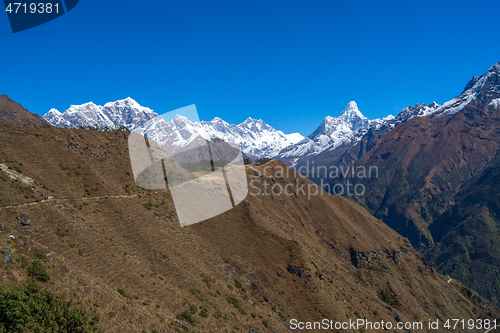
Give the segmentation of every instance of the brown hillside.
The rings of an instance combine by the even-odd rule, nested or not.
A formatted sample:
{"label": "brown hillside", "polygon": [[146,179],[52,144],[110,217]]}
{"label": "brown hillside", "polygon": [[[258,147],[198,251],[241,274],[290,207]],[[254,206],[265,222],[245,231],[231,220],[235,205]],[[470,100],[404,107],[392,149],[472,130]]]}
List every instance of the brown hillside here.
{"label": "brown hillside", "polygon": [[51,125],[45,121],[42,117],[36,114],[33,114],[28,111],[19,104],[8,97],[8,96],[0,94],[0,123],[5,123],[15,125],[24,125],[38,127],[48,127]]}
{"label": "brown hillside", "polygon": [[[366,318],[372,321],[423,321],[452,318],[498,317],[498,309],[437,273],[411,246],[407,240],[349,200],[324,193],[310,197],[295,189],[296,184],[317,192],[316,185],[296,174],[281,162],[273,161],[261,167],[247,167],[251,195],[234,209],[215,218],[180,229],[168,191],[149,191],[135,187],[129,160],[126,133],[27,127],[0,124],[0,240],[4,254],[10,251],[12,258],[0,261],[0,275],[5,283],[26,281],[26,264],[38,257],[48,269],[52,279],[42,287],[71,299],[73,303],[101,315],[100,324],[106,332],[179,332],[184,324],[193,332],[289,332],[290,318],[306,321],[329,319],[341,321]],[[21,226],[18,216],[26,212],[33,218],[29,226]],[[184,317],[181,321],[175,317],[185,311],[191,311],[196,327]],[[274,195],[280,188],[288,184],[291,195]],[[129,298],[120,294],[117,289],[123,289]]]}
{"label": "brown hillside", "polygon": [[454,196],[462,185],[483,168],[496,154],[499,148],[500,132],[497,125],[500,120],[500,110],[477,103],[471,103],[462,111],[451,117],[427,117],[415,118],[400,124],[390,132],[376,142],[373,148],[357,161],[355,165],[378,166],[379,178],[359,179],[366,187],[366,195],[355,199],[369,209],[372,214],[381,219],[401,234],[410,238],[414,246],[433,244],[433,237],[428,228],[429,224],[454,203]]}

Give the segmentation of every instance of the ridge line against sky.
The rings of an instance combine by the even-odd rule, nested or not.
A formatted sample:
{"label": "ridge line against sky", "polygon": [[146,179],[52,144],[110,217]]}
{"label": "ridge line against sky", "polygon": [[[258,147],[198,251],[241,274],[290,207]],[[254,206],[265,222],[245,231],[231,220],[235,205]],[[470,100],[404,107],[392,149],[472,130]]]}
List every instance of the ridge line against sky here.
{"label": "ridge line against sky", "polygon": [[262,119],[271,126],[286,133],[298,132],[305,136],[309,135],[326,116],[338,117],[349,101],[356,101],[361,112],[370,119],[395,115],[405,107],[417,103],[443,103],[459,95],[471,77],[482,75],[500,59],[500,43],[495,43],[498,24],[494,17],[484,13],[500,12],[500,2],[487,0],[472,6],[467,1],[421,1],[417,3],[359,1],[355,3],[312,1],[234,2],[225,0],[215,3],[193,1],[144,4],[133,1],[108,0],[104,3],[93,0],[85,0],[69,13],[44,25],[16,34],[11,34],[6,13],[0,15],[0,40],[5,51],[0,53],[0,60],[3,65],[0,83],[0,93],[8,95],[30,111],[43,115],[53,107],[62,112],[72,104],[81,104],[91,101],[99,105],[129,97],[160,114],[195,103],[202,121],[219,117],[232,124],[239,124],[247,118]]}

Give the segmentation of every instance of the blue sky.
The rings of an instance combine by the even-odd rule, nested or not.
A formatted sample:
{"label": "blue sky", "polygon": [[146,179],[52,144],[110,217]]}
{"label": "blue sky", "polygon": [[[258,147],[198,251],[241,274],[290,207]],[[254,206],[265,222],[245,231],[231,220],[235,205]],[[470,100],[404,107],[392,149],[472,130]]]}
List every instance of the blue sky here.
{"label": "blue sky", "polygon": [[130,96],[161,114],[194,103],[202,120],[210,120],[217,116],[231,123],[239,123],[249,117],[262,119],[272,126],[287,133],[296,132],[306,135],[311,133],[327,115],[338,116],[349,101],[355,100],[363,113],[370,118],[382,117],[390,113],[395,114],[409,104],[437,102],[442,103],[458,95],[472,76],[482,74],[500,59],[499,22],[494,13],[500,12],[500,1],[332,1],[260,1],[172,1],[80,0],[78,6],[58,19],[24,32],[12,34],[6,13],[0,15],[0,59],[2,66],[0,73],[0,93],[8,95],[32,112],[43,114],[53,107],[63,111],[73,104],[81,104],[90,101],[101,104]]}

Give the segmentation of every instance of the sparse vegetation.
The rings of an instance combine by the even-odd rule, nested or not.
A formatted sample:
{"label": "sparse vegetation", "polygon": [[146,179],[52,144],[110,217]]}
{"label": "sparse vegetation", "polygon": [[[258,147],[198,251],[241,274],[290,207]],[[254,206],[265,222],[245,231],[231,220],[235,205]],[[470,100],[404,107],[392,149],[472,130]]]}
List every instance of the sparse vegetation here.
{"label": "sparse vegetation", "polygon": [[237,308],[239,312],[243,315],[244,315],[248,314],[246,312],[241,306],[238,299],[234,297],[228,297],[227,299],[228,303],[232,305],[236,308]]}
{"label": "sparse vegetation", "polygon": [[199,294],[201,294],[201,291],[195,288],[191,288],[189,291],[190,293],[194,295]]}
{"label": "sparse vegetation", "polygon": [[380,267],[373,265],[369,264],[362,267],[368,270],[383,272],[386,272],[386,270]]}
{"label": "sparse vegetation", "polygon": [[117,292],[121,294],[122,296],[127,298],[131,300],[133,299],[127,294],[127,292],[123,289],[117,289]]}
{"label": "sparse vegetation", "polygon": [[265,164],[272,160],[268,158],[260,158],[262,159],[257,159],[254,164],[258,166],[264,165]]}
{"label": "sparse vegetation", "polygon": [[196,322],[192,316],[192,315],[189,311],[185,311],[180,314],[179,314],[175,317],[179,320],[185,321],[186,322],[193,326],[196,326]]}
{"label": "sparse vegetation", "polygon": [[203,281],[206,285],[209,290],[211,287],[211,279],[207,277],[202,274]]}
{"label": "sparse vegetation", "polygon": [[389,288],[391,287],[388,288],[383,290],[378,294],[379,299],[391,306],[395,306],[399,304],[396,294]]}

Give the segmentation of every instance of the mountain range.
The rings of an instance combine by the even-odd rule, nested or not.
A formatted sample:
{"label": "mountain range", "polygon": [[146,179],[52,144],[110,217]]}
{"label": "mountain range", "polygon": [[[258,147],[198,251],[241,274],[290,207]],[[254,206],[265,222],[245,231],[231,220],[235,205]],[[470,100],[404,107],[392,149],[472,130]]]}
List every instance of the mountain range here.
{"label": "mountain range", "polygon": [[381,119],[370,120],[360,112],[356,103],[351,100],[338,117],[327,116],[314,132],[305,138],[298,133],[286,134],[273,128],[261,120],[249,118],[242,123],[237,125],[229,124],[222,119],[217,117],[210,121],[194,122],[182,116],[175,117],[172,121],[167,121],[149,108],[143,107],[130,97],[100,106],[91,102],[80,105],[73,105],[63,113],[53,108],[42,117],[54,127],[75,128],[93,126],[104,128],[115,129],[123,126],[134,132],[146,134],[161,145],[169,143],[182,147],[187,146],[199,136],[207,140],[218,138],[231,143],[237,144],[246,155],[256,158],[276,158],[294,166],[321,154],[334,151],[338,153],[354,146],[371,130],[381,132],[390,130],[398,123],[405,121],[417,116],[424,116],[433,112],[442,105],[433,102],[429,106],[421,104],[406,108],[396,117],[390,115]]}
{"label": "mountain range", "polygon": [[63,113],[53,108],[42,117],[55,127],[74,128],[93,126],[104,128],[116,129],[122,126],[126,127],[131,131],[146,135],[161,145],[170,144],[184,148],[199,137],[209,140],[218,138],[230,143],[237,144],[245,154],[254,158],[271,157],[276,156],[280,150],[303,139],[299,133],[285,134],[281,131],[276,130],[261,120],[249,118],[239,125],[232,125],[217,117],[210,121],[193,122],[184,116],[176,116],[172,121],[167,121],[149,108],[140,106],[136,101],[131,98],[108,103],[103,106],[96,105],[91,102],[80,105],[73,105]]}
{"label": "mountain range", "polygon": [[496,63],[484,75],[474,77],[469,81],[460,95],[432,111],[428,116],[416,117],[401,123],[372,143],[362,156],[356,156],[360,150],[359,144],[328,163],[338,167],[377,167],[378,177],[362,179],[353,177],[321,180],[330,186],[348,181],[362,184],[366,190],[364,195],[349,197],[365,207],[374,215],[402,235],[409,238],[413,245],[421,250],[443,272],[454,278],[458,278],[496,303],[500,304],[500,281],[499,277],[500,251],[499,207],[497,200],[497,192],[494,185],[498,177],[498,158],[500,150],[500,63]]}
{"label": "mountain range", "polygon": [[[378,167],[379,177],[359,180],[364,185],[367,195],[350,197],[403,236],[408,237],[414,246],[431,259],[445,273],[464,282],[499,304],[500,300],[500,281],[497,277],[500,257],[500,233],[496,227],[498,207],[492,197],[496,191],[487,185],[496,179],[497,171],[496,157],[500,146],[500,133],[497,125],[500,118],[500,63],[496,63],[483,75],[473,77],[458,96],[445,103],[415,104],[404,109],[395,117],[389,116],[382,119],[369,120],[359,110],[355,102],[350,102],[338,117],[326,117],[317,129],[305,139],[298,135],[292,140],[285,140],[286,136],[262,122],[250,119],[239,125],[230,125],[217,118],[210,122],[193,123],[180,117],[170,122],[151,122],[156,126],[146,127],[149,119],[133,129],[142,133],[149,132],[162,143],[162,126],[169,126],[180,146],[188,144],[198,135],[208,139],[217,137],[241,145],[249,155],[260,157],[275,157],[295,167],[311,163],[317,165],[342,167],[355,166]],[[43,117],[53,124],[62,124],[66,127],[75,127],[76,123],[56,121],[48,114]],[[346,179],[326,179],[326,184],[333,185]],[[308,175],[315,181],[325,183],[325,179],[317,179]],[[129,127],[128,121],[118,123]],[[181,129],[187,129],[187,135],[183,135]],[[481,282],[488,279],[488,285]]]}
{"label": "mountain range", "polygon": [[253,158],[277,158],[290,165],[298,166],[319,156],[318,161],[322,160],[324,156],[333,153],[337,156],[359,143],[369,132],[374,131],[380,135],[389,131],[397,124],[415,117],[427,116],[442,106],[434,102],[430,104],[417,104],[413,107],[409,106],[396,116],[389,115],[381,119],[370,120],[360,112],[356,103],[351,100],[338,117],[327,116],[313,133],[305,138],[298,133],[286,134],[268,125],[265,121],[249,118],[239,125],[230,124],[217,117],[210,121],[194,122],[183,116],[178,116],[168,122],[149,108],[140,106],[132,97],[100,106],[91,102],[80,105],[73,105],[63,113],[53,108],[42,117],[54,127],[75,128],[93,126],[104,128],[115,129],[123,126],[134,132],[143,134],[163,145],[168,143],[180,147],[185,147],[200,137],[206,140],[217,138],[238,145],[245,154]]}
{"label": "mountain range", "polygon": [[[313,137],[321,144],[333,146],[337,134],[361,133],[349,137],[353,146],[345,145],[341,156],[327,162],[340,166],[352,155],[354,166],[378,166],[379,177],[363,180],[367,195],[347,198],[331,195],[280,161],[271,161],[264,166],[246,166],[247,177],[252,180],[252,194],[232,210],[204,222],[180,229],[170,191],[145,190],[135,185],[130,166],[126,132],[50,127],[43,120],[33,123],[28,110],[16,119],[20,105],[0,95],[0,134],[3,138],[0,147],[0,239],[7,245],[1,250],[0,275],[9,285],[21,286],[34,276],[43,290],[63,297],[92,315],[105,330],[177,332],[181,331],[220,332],[232,330],[290,332],[292,317],[317,321],[327,318],[337,321],[362,319],[390,322],[419,321],[452,318],[498,318],[500,247],[498,191],[495,186],[500,176],[500,132],[497,125],[500,118],[500,63],[480,77],[474,77],[459,96],[446,104],[421,104],[406,108],[400,115],[376,121],[367,120],[351,102],[338,119],[328,118]],[[187,140],[208,128],[223,133],[231,126],[219,119],[199,124],[179,116],[168,122],[147,110],[139,111],[145,118],[127,120],[126,108],[140,110],[131,100],[115,102],[114,113],[88,103],[84,111],[69,112],[82,120],[80,114],[102,113],[94,119],[116,127],[125,125],[148,136],[163,133],[160,126],[172,126],[170,141]],[[312,196],[298,190],[291,196],[274,189],[295,186],[317,192]],[[49,118],[68,128],[64,115],[52,110]],[[339,150],[342,143],[336,148],[319,152],[314,159]],[[429,258],[446,277],[437,272],[422,254]],[[81,120],[81,127],[97,124]],[[2,284],[0,295],[9,290]],[[493,304],[477,294],[486,295]]]}
{"label": "mountain range", "polygon": [[[436,332],[427,327],[427,322],[449,318],[475,319],[480,318],[495,319],[500,315],[498,308],[457,281],[443,276],[400,235],[352,201],[323,192],[319,187],[279,161],[270,161],[264,166],[245,166],[247,177],[253,180],[251,194],[235,208],[211,219],[181,229],[170,191],[144,190],[136,185],[132,174],[127,132],[26,126],[0,123],[0,241],[4,244],[0,250],[0,324],[9,326],[12,321],[23,322],[28,326],[57,321],[68,325],[68,316],[75,313],[86,324],[96,325],[105,332],[283,332],[300,331],[292,326],[293,320],[319,322],[326,319],[341,323],[364,319],[370,322],[389,322],[395,327],[398,322],[423,322],[423,327],[413,332]],[[319,195],[309,196],[294,186],[315,190]],[[279,185],[295,193],[291,196],[274,190]],[[36,322],[32,321],[40,311],[48,314]],[[61,304],[72,308],[67,311],[56,311]],[[360,327],[357,331],[386,331]]]}

